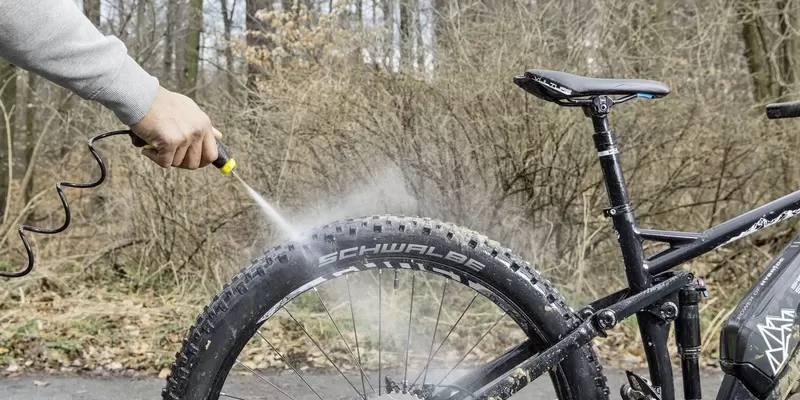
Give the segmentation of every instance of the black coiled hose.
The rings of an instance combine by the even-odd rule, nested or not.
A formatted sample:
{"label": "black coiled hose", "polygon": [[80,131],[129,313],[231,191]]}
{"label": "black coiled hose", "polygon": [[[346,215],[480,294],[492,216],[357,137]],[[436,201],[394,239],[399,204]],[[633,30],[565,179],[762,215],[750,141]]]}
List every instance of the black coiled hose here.
{"label": "black coiled hose", "polygon": [[28,274],[32,271],[35,261],[35,257],[28,239],[26,235],[26,231],[45,234],[54,234],[62,232],[67,229],[71,221],[71,212],[64,192],[63,187],[79,188],[83,189],[96,187],[105,181],[107,174],[106,167],[103,160],[99,155],[94,146],[94,142],[108,137],[120,135],[131,135],[131,130],[119,130],[100,134],[89,139],[88,144],[89,150],[99,166],[101,172],[100,176],[96,181],[87,183],[79,183],[60,181],[56,183],[56,189],[64,210],[65,216],[64,222],[60,227],[51,229],[32,227],[34,226],[23,225],[19,228],[18,232],[27,253],[28,263],[27,267],[22,270],[15,272],[10,272],[0,271],[0,277],[13,278],[21,277]]}

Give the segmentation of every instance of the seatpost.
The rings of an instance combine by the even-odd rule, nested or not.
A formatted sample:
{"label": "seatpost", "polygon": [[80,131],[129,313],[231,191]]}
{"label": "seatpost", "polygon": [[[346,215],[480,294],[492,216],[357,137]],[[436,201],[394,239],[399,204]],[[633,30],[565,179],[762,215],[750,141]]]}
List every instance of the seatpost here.
{"label": "seatpost", "polygon": [[[631,294],[635,294],[652,287],[652,280],[645,264],[641,241],[636,229],[635,217],[629,199],[620,161],[620,152],[616,145],[616,138],[609,125],[608,113],[615,102],[611,97],[601,95],[591,99],[591,103],[583,106],[584,112],[592,120],[594,131],[593,138],[600,162],[609,200],[609,208],[604,210],[605,216],[611,218],[620,247]],[[648,362],[651,381],[654,386],[659,389],[663,400],[674,400],[674,392],[672,372],[667,346],[667,340],[669,332],[669,324],[663,324],[652,314],[646,311],[637,312],[640,332],[644,345],[644,349]]]}
{"label": "seatpost", "polygon": [[597,96],[592,99],[592,103],[583,109],[592,120],[594,131],[593,139],[603,173],[609,201],[610,207],[604,210],[604,214],[612,219],[613,223],[621,249],[627,277],[634,294],[652,286],[650,275],[645,269],[643,253],[641,243],[636,230],[635,219],[629,199],[620,161],[620,152],[616,145],[616,138],[609,125],[608,114],[614,101],[607,96]]}

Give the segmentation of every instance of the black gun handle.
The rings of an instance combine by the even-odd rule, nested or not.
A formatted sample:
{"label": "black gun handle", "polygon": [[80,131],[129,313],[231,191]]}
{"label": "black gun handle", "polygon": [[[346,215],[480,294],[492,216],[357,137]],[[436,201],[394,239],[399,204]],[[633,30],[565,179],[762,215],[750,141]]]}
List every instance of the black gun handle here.
{"label": "black gun handle", "polygon": [[[235,167],[235,162],[225,146],[218,140],[216,140],[218,155],[217,159],[212,162],[213,165],[221,170],[225,175]],[[135,147],[142,148],[154,148],[132,131],[129,131],[132,143]]]}

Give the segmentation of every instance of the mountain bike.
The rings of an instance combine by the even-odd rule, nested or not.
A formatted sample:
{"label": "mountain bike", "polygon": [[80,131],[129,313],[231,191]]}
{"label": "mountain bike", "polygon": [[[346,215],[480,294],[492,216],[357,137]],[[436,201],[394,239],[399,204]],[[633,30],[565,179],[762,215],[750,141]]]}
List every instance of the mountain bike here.
{"label": "mountain bike", "polygon": [[[554,397],[561,399],[607,399],[611,393],[591,342],[635,314],[649,371],[648,379],[627,370],[627,382],[619,391],[623,399],[672,399],[676,397],[667,341],[673,323],[686,399],[701,399],[699,304],[708,293],[703,281],[689,272],[672,268],[800,213],[800,190],[699,233],[639,228],[623,175],[618,146],[608,118],[613,107],[637,98],[655,99],[669,95],[670,89],[661,82],[633,79],[599,79],[534,68],[514,78],[514,83],[536,97],[562,106],[580,108],[592,122],[594,143],[610,204],[603,214],[612,222],[621,254],[628,287],[573,310],[548,280],[517,255],[484,235],[434,219],[399,216],[374,216],[342,220],[319,227],[306,235],[269,250],[231,280],[205,309],[187,335],[161,396],[166,399],[269,398],[415,398],[429,400],[506,399],[548,373]],[[797,306],[800,302],[800,236],[783,248],[735,309],[721,332],[720,365],[725,374],[717,399],[772,399],[788,397],[797,387],[799,378]],[[768,105],[768,118],[800,117],[800,102]],[[250,395],[237,392],[235,373],[253,378],[263,387]],[[648,258],[643,253],[644,241],[664,243],[668,248]],[[341,391],[323,383],[335,378],[341,381]],[[256,345],[256,351],[245,351],[247,345]],[[500,344],[487,345],[489,337]]]}

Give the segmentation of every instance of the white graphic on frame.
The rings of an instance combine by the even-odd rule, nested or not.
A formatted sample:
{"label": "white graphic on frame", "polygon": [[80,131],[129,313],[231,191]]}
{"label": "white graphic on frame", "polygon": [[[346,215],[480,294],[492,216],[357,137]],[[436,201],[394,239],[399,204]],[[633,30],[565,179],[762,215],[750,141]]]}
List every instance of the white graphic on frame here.
{"label": "white graphic on frame", "polygon": [[800,215],[800,208],[795,210],[788,210],[783,212],[775,218],[771,220],[766,220],[768,219],[762,217],[755,223],[751,227],[725,242],[720,247],[742,238],[756,232],[757,231],[785,220],[791,218],[795,216]]}
{"label": "white graphic on frame", "polygon": [[777,374],[789,356],[789,348],[792,328],[794,323],[795,311],[790,309],[782,309],[780,317],[776,316],[767,316],[764,324],[757,324],[758,329],[768,348],[765,353],[769,361],[773,373]]}

